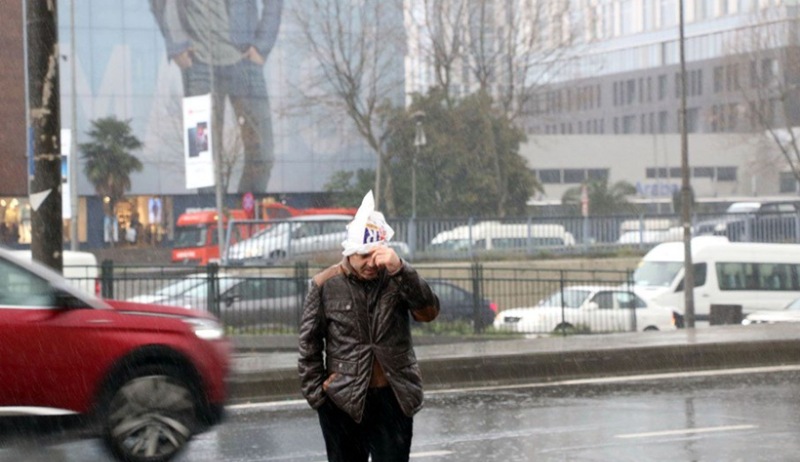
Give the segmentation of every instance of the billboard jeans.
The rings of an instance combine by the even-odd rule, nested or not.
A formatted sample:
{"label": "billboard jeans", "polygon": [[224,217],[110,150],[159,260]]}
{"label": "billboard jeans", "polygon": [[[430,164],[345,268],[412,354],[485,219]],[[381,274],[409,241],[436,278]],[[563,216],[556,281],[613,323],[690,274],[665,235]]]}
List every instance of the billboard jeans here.
{"label": "billboard jeans", "polygon": [[[184,93],[186,97],[210,93],[213,78],[214,92],[213,144],[215,153],[222,153],[222,164],[229,164],[233,161],[239,162],[236,158],[242,150],[238,145],[243,146],[244,158],[241,175],[236,191],[240,193],[250,192],[257,193],[266,192],[270,175],[274,162],[274,146],[270,106],[268,94],[262,66],[244,58],[236,64],[212,66],[197,61],[191,66],[182,70]],[[224,109],[226,96],[230,102],[236,117],[237,133],[227,133],[228,137],[239,136],[240,144],[234,139],[224,140]],[[213,67],[213,77],[209,69]]]}

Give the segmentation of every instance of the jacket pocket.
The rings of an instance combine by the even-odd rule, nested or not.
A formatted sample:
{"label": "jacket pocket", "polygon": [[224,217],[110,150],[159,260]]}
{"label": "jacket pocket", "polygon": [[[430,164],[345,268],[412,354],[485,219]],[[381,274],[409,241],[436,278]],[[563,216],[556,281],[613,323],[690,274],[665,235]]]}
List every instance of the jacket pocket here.
{"label": "jacket pocket", "polygon": [[357,375],[358,366],[357,362],[331,358],[328,363],[328,373],[335,373],[347,375]]}
{"label": "jacket pocket", "polygon": [[348,299],[332,300],[325,303],[324,310],[330,335],[335,338],[345,339],[352,338],[356,338],[358,319],[352,301]]}

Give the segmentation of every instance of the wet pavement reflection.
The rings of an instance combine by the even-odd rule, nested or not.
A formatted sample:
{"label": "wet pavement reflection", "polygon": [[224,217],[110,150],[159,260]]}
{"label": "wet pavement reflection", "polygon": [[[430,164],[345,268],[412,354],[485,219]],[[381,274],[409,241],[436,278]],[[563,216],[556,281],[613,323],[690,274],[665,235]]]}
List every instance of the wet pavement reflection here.
{"label": "wet pavement reflection", "polygon": [[[461,461],[686,461],[723,460],[727,461],[796,460],[800,447],[800,372],[774,368],[748,373],[702,376],[682,376],[617,383],[592,383],[580,385],[533,386],[526,388],[428,393],[426,407],[416,418],[412,460]],[[277,405],[232,408],[224,424],[196,437],[178,461],[325,461],[324,448],[315,413],[299,402]],[[41,444],[32,436],[5,426],[0,434],[0,461],[63,461],[110,460],[97,439],[74,439],[60,430],[49,431]]]}

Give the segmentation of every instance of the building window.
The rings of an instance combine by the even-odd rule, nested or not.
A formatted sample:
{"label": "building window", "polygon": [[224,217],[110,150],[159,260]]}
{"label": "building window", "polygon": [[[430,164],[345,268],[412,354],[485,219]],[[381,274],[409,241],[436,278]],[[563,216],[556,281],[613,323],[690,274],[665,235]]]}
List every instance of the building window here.
{"label": "building window", "polygon": [[722,66],[716,66],[713,70],[713,89],[714,93],[720,93],[723,89],[723,82],[724,74]]}
{"label": "building window", "polygon": [[697,178],[707,178],[714,179],[714,167],[694,167],[693,172],[693,176]]}
{"label": "building window", "polygon": [[726,91],[734,91],[740,89],[739,82],[739,68],[738,63],[733,63],[726,66]]}
{"label": "building window", "polygon": [[661,178],[667,178],[668,169],[665,167],[653,168],[655,167],[646,168],[646,176],[648,179]]}
{"label": "building window", "polygon": [[622,117],[622,130],[624,134],[630,134],[634,133],[635,129],[635,116],[630,115]]}
{"label": "building window", "polygon": [[797,191],[797,180],[792,172],[780,172],[780,176],[779,193],[792,193]]}
{"label": "building window", "polygon": [[629,79],[626,84],[626,99],[625,103],[630,105],[634,102],[636,91],[636,81],[633,79]]}
{"label": "building window", "polygon": [[586,178],[586,171],[583,169],[564,169],[564,184],[579,184],[585,182]]}
{"label": "building window", "polygon": [[604,181],[608,179],[609,175],[609,169],[588,169],[587,176],[588,180],[593,181]]}
{"label": "building window", "polygon": [[716,177],[718,181],[737,181],[737,167],[716,167]]}
{"label": "building window", "polygon": [[669,168],[669,177],[672,178],[680,178],[682,177],[681,168],[679,167],[673,167]]}
{"label": "building window", "polygon": [[658,126],[659,130],[657,131],[660,133],[667,133],[668,129],[668,112],[666,111],[660,111],[658,115],[659,120],[658,121],[659,125]]}
{"label": "building window", "polygon": [[660,75],[658,78],[658,100],[662,100],[666,97],[667,93],[667,76],[665,75]]}
{"label": "building window", "polygon": [[727,126],[729,131],[736,131],[738,125],[738,121],[739,107],[738,103],[732,103],[728,105],[728,109]]}
{"label": "building window", "polygon": [[538,171],[539,179],[542,184],[561,184],[561,170],[557,169],[543,169]]}
{"label": "building window", "polygon": [[689,108],[686,112],[686,127],[687,133],[697,133],[699,130],[699,108]]}

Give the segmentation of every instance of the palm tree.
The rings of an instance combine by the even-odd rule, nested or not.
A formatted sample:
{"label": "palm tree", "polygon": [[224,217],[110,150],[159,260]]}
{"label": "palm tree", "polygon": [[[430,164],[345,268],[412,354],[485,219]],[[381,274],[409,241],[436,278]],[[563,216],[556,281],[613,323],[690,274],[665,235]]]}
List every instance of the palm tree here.
{"label": "palm tree", "polygon": [[[625,181],[619,181],[609,186],[607,178],[600,180],[592,180],[586,183],[589,203],[589,212],[592,216],[613,215],[611,214],[630,212],[635,211],[635,206],[628,202],[628,196],[636,194],[636,187],[630,183]],[[580,210],[582,186],[579,186],[568,189],[562,196],[562,204],[566,206],[576,206],[574,210]]]}
{"label": "palm tree", "polygon": [[92,128],[87,133],[91,141],[79,145],[84,161],[84,172],[94,186],[95,190],[100,197],[108,198],[108,206],[107,213],[113,215],[116,205],[131,187],[130,173],[141,171],[143,166],[140,160],[130,152],[140,149],[143,145],[141,141],[133,135],[129,120],[123,121],[111,116],[92,121]]}

